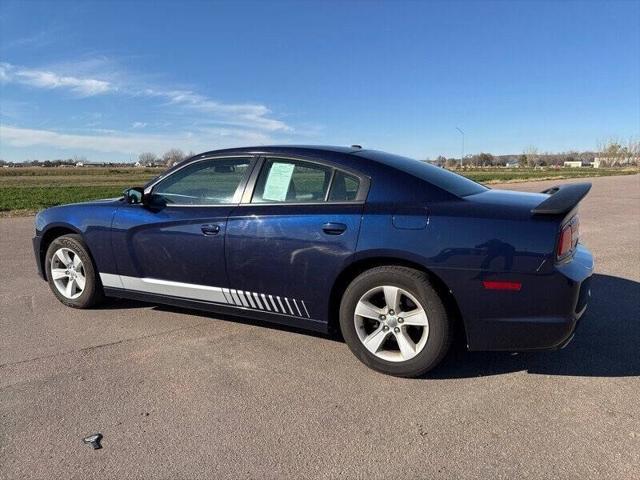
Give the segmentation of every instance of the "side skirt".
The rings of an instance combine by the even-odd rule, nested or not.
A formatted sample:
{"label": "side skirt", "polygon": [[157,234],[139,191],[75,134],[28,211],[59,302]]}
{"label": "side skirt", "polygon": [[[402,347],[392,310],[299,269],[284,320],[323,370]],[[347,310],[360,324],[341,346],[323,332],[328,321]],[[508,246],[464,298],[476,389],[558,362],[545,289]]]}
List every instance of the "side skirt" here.
{"label": "side skirt", "polygon": [[184,298],[110,287],[104,287],[105,296],[112,297],[132,299],[155,304],[162,304],[223,314],[233,315],[245,318],[249,318],[292,327],[305,329],[321,333],[328,333],[328,323],[317,320],[283,315],[275,312],[261,311],[243,307]]}

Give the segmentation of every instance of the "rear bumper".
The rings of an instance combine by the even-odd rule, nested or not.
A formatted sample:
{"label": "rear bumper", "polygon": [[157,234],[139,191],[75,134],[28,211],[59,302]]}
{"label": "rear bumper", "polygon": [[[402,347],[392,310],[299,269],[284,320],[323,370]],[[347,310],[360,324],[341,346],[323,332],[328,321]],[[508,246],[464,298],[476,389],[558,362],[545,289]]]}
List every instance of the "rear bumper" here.
{"label": "rear bumper", "polygon": [[555,266],[550,273],[519,276],[522,280],[522,289],[518,292],[479,291],[470,299],[466,298],[459,302],[465,323],[469,350],[518,351],[557,349],[566,346],[572,339],[577,326],[587,308],[591,294],[591,279],[594,269],[593,255],[584,246],[579,245],[575,254],[570,261]]}

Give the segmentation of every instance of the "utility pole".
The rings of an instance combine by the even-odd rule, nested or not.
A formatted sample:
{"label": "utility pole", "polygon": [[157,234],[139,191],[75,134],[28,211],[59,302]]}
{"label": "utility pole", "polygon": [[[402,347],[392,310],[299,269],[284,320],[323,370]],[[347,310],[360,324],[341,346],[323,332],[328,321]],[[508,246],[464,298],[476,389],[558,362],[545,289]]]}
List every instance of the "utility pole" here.
{"label": "utility pole", "polygon": [[460,164],[462,167],[463,163],[464,155],[464,151],[465,133],[458,127],[455,128],[460,132],[462,140],[461,156],[461,160]]}

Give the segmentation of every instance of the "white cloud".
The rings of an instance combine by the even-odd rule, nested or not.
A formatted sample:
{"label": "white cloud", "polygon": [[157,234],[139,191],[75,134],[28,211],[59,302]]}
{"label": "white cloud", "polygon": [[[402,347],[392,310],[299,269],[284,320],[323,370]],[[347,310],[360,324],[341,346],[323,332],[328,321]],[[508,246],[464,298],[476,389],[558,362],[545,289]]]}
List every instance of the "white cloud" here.
{"label": "white cloud", "polygon": [[248,144],[263,144],[272,141],[267,135],[251,131],[228,129],[203,129],[196,132],[182,132],[170,135],[164,134],[142,134],[136,135],[110,130],[103,131],[101,135],[91,134],[86,135],[63,133],[49,130],[33,129],[2,125],[0,129],[0,144],[15,147],[28,147],[41,146],[72,150],[86,150],[107,153],[118,153],[129,154],[144,151],[162,152],[171,148],[180,148],[184,150],[204,151],[216,148],[223,148]]}
{"label": "white cloud", "polygon": [[103,94],[115,90],[115,87],[109,82],[91,78],[80,78],[72,76],[61,75],[50,71],[32,69],[14,66],[3,62],[0,66],[0,79],[4,82],[10,82],[28,85],[39,88],[52,89],[65,88],[81,96],[91,96]]}
{"label": "white cloud", "polygon": [[145,122],[141,122],[137,121],[132,123],[132,128],[137,129],[143,128],[147,126],[147,123]]}
{"label": "white cloud", "polygon": [[[6,63],[0,63],[0,81],[7,83],[15,83],[43,89],[66,89],[82,97],[111,94],[162,100],[174,114],[176,105],[186,112],[198,112],[204,115],[198,118],[199,123],[206,123],[253,129],[260,131],[293,133],[294,129],[283,121],[272,118],[272,112],[266,105],[247,103],[223,103],[191,90],[151,87],[142,87],[130,81],[106,80],[92,77],[81,77],[45,70],[29,68]],[[71,65],[67,65],[59,68],[76,71],[84,69]],[[99,60],[98,65],[104,63]]]}

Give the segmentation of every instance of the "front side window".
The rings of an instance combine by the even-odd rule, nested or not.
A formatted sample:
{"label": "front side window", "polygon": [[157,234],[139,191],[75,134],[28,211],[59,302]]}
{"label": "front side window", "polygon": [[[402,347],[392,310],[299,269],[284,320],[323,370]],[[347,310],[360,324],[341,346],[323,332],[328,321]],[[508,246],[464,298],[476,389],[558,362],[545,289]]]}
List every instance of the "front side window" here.
{"label": "front side window", "polygon": [[152,190],[153,195],[160,196],[167,204],[188,205],[218,205],[234,203],[236,191],[246,174],[251,161],[249,158],[228,158],[224,159],[215,159],[196,162],[177,171],[158,183]]}
{"label": "front side window", "polygon": [[293,203],[303,203],[324,202],[331,180],[333,169],[328,167],[308,162],[275,158],[277,159],[268,159],[265,163],[259,176],[251,203],[278,203],[282,202]]}

